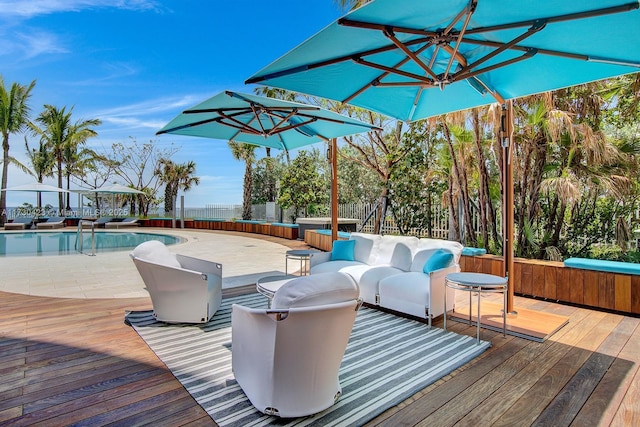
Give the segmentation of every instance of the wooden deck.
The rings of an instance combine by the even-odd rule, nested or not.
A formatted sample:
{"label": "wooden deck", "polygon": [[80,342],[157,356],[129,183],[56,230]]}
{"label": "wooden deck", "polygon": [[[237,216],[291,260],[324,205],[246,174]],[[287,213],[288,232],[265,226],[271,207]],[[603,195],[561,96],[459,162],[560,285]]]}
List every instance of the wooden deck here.
{"label": "wooden deck", "polygon": [[[152,308],[147,298],[98,300],[60,299],[0,293],[0,425],[123,425],[190,426],[215,424],[132,329],[123,322],[125,311]],[[468,425],[472,426],[503,425],[578,426],[599,425],[640,426],[640,377],[638,373],[640,358],[640,319],[529,299],[516,298],[518,306],[569,316],[570,322],[545,342],[541,343],[482,329],[482,339],[491,339],[493,346],[480,357],[373,420],[367,426],[423,425],[428,426]],[[449,321],[448,329],[475,337],[476,329],[460,322]],[[251,290],[245,287],[232,293]],[[441,320],[434,325],[441,327]]]}

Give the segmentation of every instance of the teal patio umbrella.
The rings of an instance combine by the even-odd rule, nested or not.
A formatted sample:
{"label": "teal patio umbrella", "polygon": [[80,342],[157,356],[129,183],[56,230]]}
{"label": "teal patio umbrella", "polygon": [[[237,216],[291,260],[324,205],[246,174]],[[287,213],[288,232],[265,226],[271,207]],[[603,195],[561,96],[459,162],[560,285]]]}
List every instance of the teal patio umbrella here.
{"label": "teal patio umbrella", "polygon": [[519,97],[640,71],[640,14],[638,1],[608,0],[559,1],[548,0],[374,0],[342,17],[250,77],[246,82],[267,85],[336,100],[375,111],[405,121],[411,121],[498,102],[502,105],[503,184],[504,246],[504,274],[509,277],[508,311],[513,309],[513,233],[513,182],[510,144],[512,129],[511,100]]}
{"label": "teal patio umbrella", "polygon": [[337,199],[336,138],[380,129],[373,125],[335,113],[317,106],[254,95],[225,91],[184,111],[157,132],[157,134],[173,134],[233,141],[274,148],[287,151],[323,141],[330,143],[332,186],[332,230],[334,241],[337,237]]}

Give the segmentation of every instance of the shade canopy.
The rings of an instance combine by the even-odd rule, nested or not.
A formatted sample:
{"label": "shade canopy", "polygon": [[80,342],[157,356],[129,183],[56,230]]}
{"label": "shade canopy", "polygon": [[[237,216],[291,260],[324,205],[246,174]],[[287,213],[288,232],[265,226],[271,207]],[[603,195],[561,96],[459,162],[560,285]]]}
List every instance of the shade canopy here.
{"label": "shade canopy", "polygon": [[20,185],[8,188],[1,189],[1,191],[13,191],[36,192],[48,192],[69,193],[70,191],[62,188],[56,187],[49,185],[35,182],[35,183]]}
{"label": "shade canopy", "polygon": [[604,0],[562,1],[552,0],[521,1],[497,0],[375,0],[336,21],[249,78],[247,82],[277,87],[349,103],[406,121],[410,121],[579,84],[628,73],[640,71],[640,14],[638,1]]}
{"label": "shade canopy", "polygon": [[144,192],[121,184],[115,184],[95,189],[96,190],[89,190],[85,193],[99,193],[122,194],[145,194]]}
{"label": "shade canopy", "polygon": [[321,141],[327,141],[333,138],[364,132],[377,128],[372,125],[315,106],[254,95],[225,91],[183,112],[161,129],[158,134],[166,133],[209,138],[241,142],[284,150],[291,150]]}

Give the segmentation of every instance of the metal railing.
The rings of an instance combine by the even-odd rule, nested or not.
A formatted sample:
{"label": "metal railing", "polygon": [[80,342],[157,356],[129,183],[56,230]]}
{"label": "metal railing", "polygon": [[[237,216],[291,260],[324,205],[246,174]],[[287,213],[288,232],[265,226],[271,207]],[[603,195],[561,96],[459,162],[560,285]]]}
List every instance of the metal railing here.
{"label": "metal railing", "polygon": [[84,254],[83,248],[84,244],[83,225],[89,225],[91,230],[91,253],[86,255],[92,256],[96,256],[95,249],[95,225],[93,221],[83,220],[78,221],[78,227],[76,237],[75,247],[76,251],[80,253],[80,254]]}

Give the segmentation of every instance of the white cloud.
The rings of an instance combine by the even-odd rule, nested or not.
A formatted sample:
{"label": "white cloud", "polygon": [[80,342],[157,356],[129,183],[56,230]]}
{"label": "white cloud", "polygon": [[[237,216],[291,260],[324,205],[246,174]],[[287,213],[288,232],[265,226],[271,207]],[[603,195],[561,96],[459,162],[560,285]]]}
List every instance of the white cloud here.
{"label": "white cloud", "polygon": [[35,16],[63,12],[78,12],[84,9],[113,8],[131,10],[144,11],[148,10],[155,11],[160,11],[164,9],[156,0],[119,0],[115,1],[111,0],[0,0],[0,17],[15,17],[30,18]]}
{"label": "white cloud", "polygon": [[70,51],[60,43],[58,37],[54,34],[42,31],[33,31],[29,33],[20,33],[16,35],[24,54],[24,57],[28,59],[33,58],[42,54],[67,53]]}

